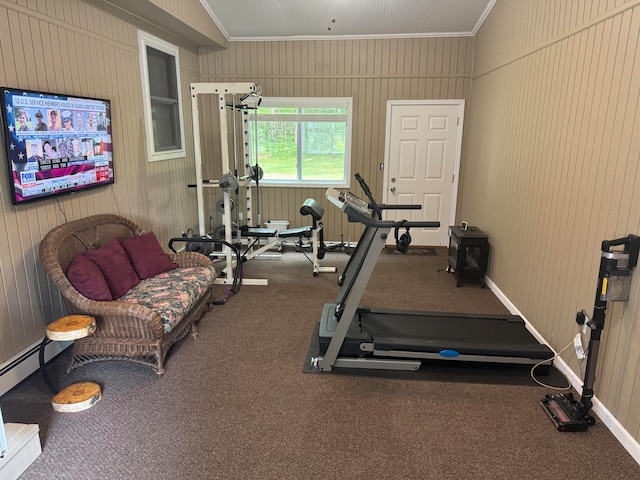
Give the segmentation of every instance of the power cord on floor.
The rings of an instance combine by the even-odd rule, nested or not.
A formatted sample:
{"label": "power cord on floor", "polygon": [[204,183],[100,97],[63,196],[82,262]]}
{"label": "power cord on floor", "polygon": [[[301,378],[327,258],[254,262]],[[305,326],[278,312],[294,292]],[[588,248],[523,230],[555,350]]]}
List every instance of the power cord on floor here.
{"label": "power cord on floor", "polygon": [[567,387],[557,387],[546,384],[536,379],[534,373],[535,369],[540,366],[550,361],[552,362],[562,354],[566,350],[573,345],[573,340],[557,352],[553,357],[543,360],[532,367],[530,373],[531,379],[539,385],[552,390],[564,392],[565,391],[570,391],[572,387],[571,383],[568,377],[561,372],[559,372],[565,379],[568,385]]}

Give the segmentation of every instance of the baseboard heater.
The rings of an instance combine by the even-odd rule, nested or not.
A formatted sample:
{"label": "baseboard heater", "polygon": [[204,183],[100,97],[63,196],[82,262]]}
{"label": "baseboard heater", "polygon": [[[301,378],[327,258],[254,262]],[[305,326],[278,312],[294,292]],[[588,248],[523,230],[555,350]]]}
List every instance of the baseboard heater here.
{"label": "baseboard heater", "polygon": [[[39,370],[40,366],[39,357],[39,351],[43,342],[41,340],[0,365],[0,397],[6,393],[35,372]],[[46,339],[45,348],[45,363],[54,358],[72,344],[72,342],[56,342]]]}
{"label": "baseboard heater", "polygon": [[[27,360],[33,355],[38,353],[40,349],[40,344],[32,346],[28,351],[22,353],[16,358],[9,363],[7,365],[0,369],[0,377],[1,377],[15,368]],[[47,339],[47,344],[51,343],[51,341]]]}

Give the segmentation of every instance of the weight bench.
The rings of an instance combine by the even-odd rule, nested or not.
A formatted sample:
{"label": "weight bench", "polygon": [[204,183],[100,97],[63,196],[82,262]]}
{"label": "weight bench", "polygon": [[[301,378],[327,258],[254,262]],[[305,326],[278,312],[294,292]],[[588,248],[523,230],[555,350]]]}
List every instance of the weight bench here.
{"label": "weight bench", "polygon": [[[241,237],[254,239],[250,246],[242,257],[242,262],[251,259],[277,244],[283,239],[298,238],[302,244],[302,238],[311,238],[313,253],[313,275],[316,276],[320,273],[333,273],[337,272],[337,267],[326,267],[320,266],[318,260],[323,259],[326,251],[326,247],[323,239],[322,224],[320,221],[324,213],[323,207],[312,198],[308,198],[303,204],[300,209],[301,215],[306,216],[311,215],[312,219],[312,225],[308,226],[282,230],[279,233],[276,229],[266,228],[257,228],[244,226],[240,227]],[[273,238],[273,240],[257,249],[253,250],[254,245],[263,238]]]}

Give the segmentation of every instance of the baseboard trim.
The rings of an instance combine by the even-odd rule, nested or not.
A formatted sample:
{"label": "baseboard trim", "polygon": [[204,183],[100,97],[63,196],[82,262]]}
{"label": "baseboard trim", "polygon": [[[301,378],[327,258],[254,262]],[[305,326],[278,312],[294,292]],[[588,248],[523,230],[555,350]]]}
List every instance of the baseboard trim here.
{"label": "baseboard trim", "polygon": [[[598,398],[594,395],[593,400],[593,410],[597,415],[603,424],[607,427],[634,459],[640,465],[640,445]],[[526,318],[489,277],[485,277],[485,283],[512,314],[521,316],[525,322],[527,328],[538,341],[542,343],[549,344],[544,338],[531,324]],[[557,357],[554,361],[554,365],[564,374],[579,394],[581,394],[583,381],[567,364],[561,357]]]}
{"label": "baseboard trim", "polygon": [[[33,344],[0,365],[0,381],[0,396],[5,394],[40,368],[39,357],[39,349],[42,341],[40,341]],[[46,345],[45,350],[45,363],[55,357],[73,343],[71,342],[51,342]]]}

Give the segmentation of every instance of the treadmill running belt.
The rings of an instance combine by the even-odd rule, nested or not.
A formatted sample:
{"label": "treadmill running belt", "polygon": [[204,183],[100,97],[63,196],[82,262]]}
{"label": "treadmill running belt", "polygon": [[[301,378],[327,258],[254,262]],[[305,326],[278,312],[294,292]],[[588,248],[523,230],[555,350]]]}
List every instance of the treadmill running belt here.
{"label": "treadmill running belt", "polygon": [[454,350],[461,354],[482,355],[522,356],[544,360],[554,355],[547,346],[540,344],[526,328],[523,320],[520,316],[504,315],[474,315],[420,312],[386,311],[369,311],[360,313],[362,328],[372,339],[377,350],[399,350],[436,353],[445,350]]}

